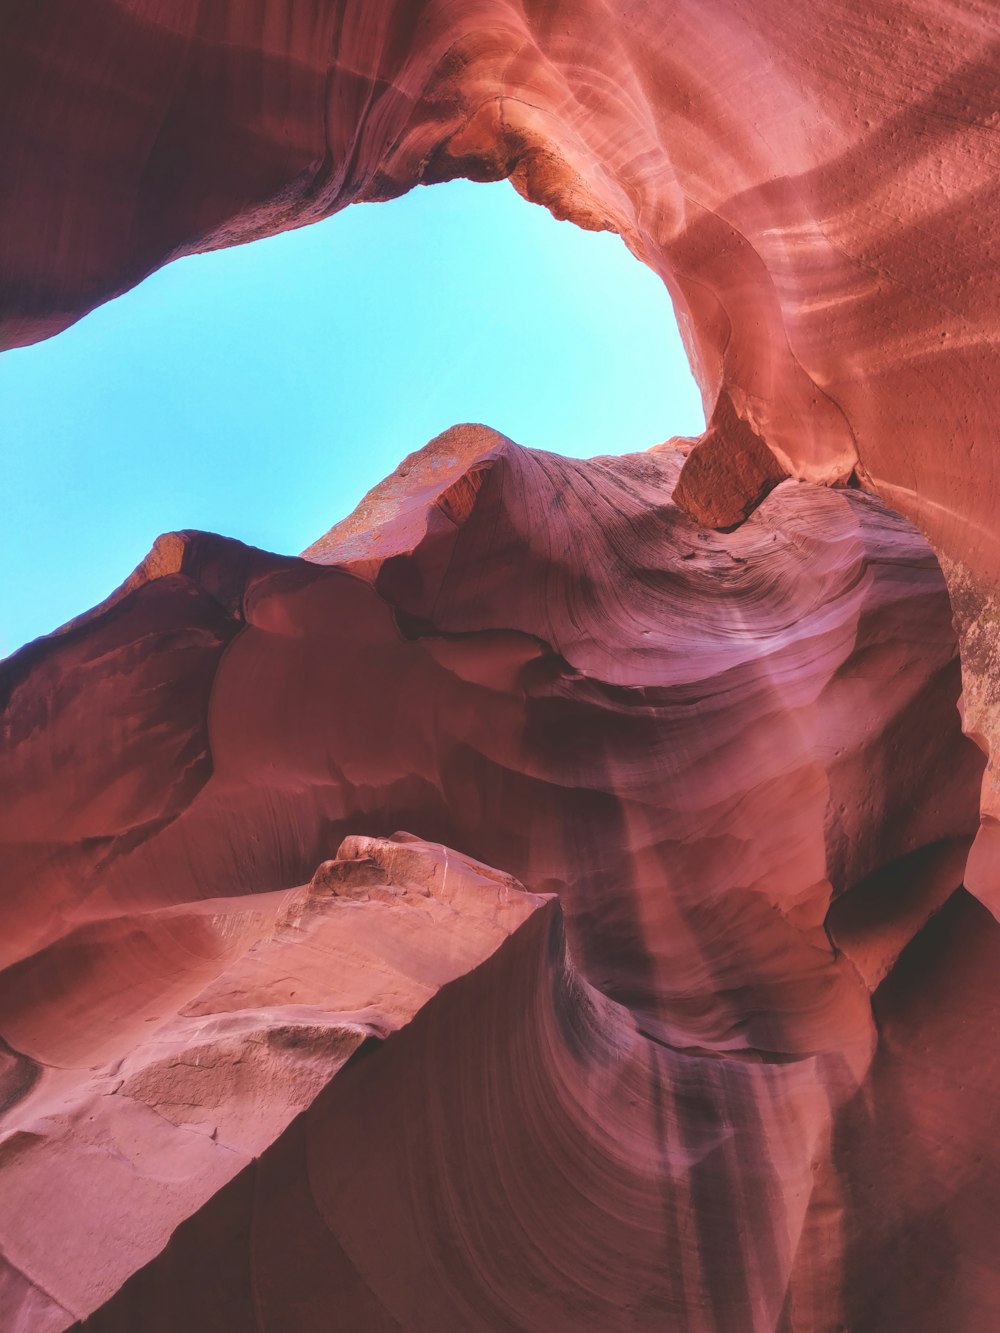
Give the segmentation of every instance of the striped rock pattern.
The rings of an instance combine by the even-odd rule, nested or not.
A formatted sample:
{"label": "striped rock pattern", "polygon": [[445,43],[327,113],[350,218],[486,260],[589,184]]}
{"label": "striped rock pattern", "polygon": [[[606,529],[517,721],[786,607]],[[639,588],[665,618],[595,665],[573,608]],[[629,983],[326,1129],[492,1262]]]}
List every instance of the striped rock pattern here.
{"label": "striped rock pattern", "polygon": [[[26,1326],[55,1329],[92,1312],[89,1328],[328,1328],[332,1307],[348,1329],[738,1329],[871,1327],[909,1301],[927,1322],[988,1308],[994,1265],[953,1266],[995,1201],[996,1175],[982,1161],[954,1187],[960,1157],[997,1082],[990,1066],[966,1067],[1000,987],[989,961],[1000,928],[959,886],[974,827],[982,757],[958,726],[959,665],[943,576],[919,534],[864,493],[783,482],[735,532],[710,533],[667,500],[686,457],[681,447],[582,462],[522,449],[484,427],[458,427],[413,456],[298,561],[195,532],[164,537],[119,595],[6,663],[5,764],[15,780],[0,832],[15,878],[8,892],[0,1023],[12,1067],[1,1169],[7,1302]],[[935,1027],[924,993],[942,990],[955,1032]],[[934,1079],[937,1099],[913,1098],[913,1077]],[[913,979],[914,950],[933,956]]]}
{"label": "striped rock pattern", "polygon": [[614,229],[670,289],[710,422],[696,446],[580,463],[527,452],[477,427],[455,430],[412,459],[299,561],[203,534],[169,534],[109,602],[3,664],[0,994],[0,1313],[7,1329],[120,1328],[413,1329],[978,1330],[998,1324],[996,1061],[1000,855],[999,501],[997,16],[986,0],[628,0],[91,0],[8,5],[0,51],[0,347],[45,338],[179,254],[234,244],[454,176],[500,180],[580,226]]}
{"label": "striped rock pattern", "polygon": [[[271,0],[255,3],[142,0],[53,0],[12,5],[0,54],[0,150],[7,188],[0,197],[0,347],[49,335],[178,254],[232,244],[310,222],[355,201],[390,198],[423,181],[510,178],[523,194],[584,226],[613,229],[668,284],[712,425],[681,494],[689,511],[724,526],[737,521],[781,473],[825,483],[855,476],[922,529],[943,562],[963,643],[966,725],[988,751],[1000,734],[1000,674],[995,643],[1000,577],[1000,471],[995,448],[1000,281],[995,227],[1000,181],[997,14],[989,0],[670,0],[378,0]],[[984,903],[996,905],[1000,875],[1000,777],[990,764],[983,794],[984,826],[967,878]]]}

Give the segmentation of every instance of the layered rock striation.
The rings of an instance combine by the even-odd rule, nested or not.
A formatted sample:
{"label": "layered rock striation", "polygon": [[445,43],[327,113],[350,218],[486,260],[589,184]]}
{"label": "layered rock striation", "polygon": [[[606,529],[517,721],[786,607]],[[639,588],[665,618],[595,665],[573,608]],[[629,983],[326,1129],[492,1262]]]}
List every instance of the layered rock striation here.
{"label": "layered rock striation", "polygon": [[[583,462],[523,449],[484,427],[458,427],[413,456],[300,559],[277,557],[201,533],[171,535],[105,605],[6,662],[5,763],[15,795],[0,821],[9,882],[0,1022],[13,1073],[1,1126],[7,1308],[42,1329],[90,1315],[90,1328],[328,1328],[333,1304],[346,1328],[590,1329],[878,1327],[879,1313],[913,1307],[929,1322],[990,1309],[995,1271],[967,1249],[995,1198],[996,1174],[983,1160],[956,1191],[954,1171],[994,1090],[992,1065],[964,1070],[998,992],[988,961],[1000,929],[959,886],[975,825],[982,756],[959,730],[959,662],[943,576],[918,533],[863,492],[780,483],[738,530],[712,533],[668,500],[687,456],[679,447]],[[934,1027],[925,989],[939,990],[959,1040]],[[913,1098],[925,1059],[932,1064],[936,1098]]]}
{"label": "layered rock striation", "polygon": [[612,229],[669,287],[711,423],[701,440],[623,459],[559,460],[470,426],[433,441],[298,561],[195,532],[168,535],[109,602],[3,663],[3,936],[0,940],[0,1324],[16,1330],[205,1328],[388,1329],[982,1330],[998,1323],[996,1100],[998,725],[996,362],[997,23],[986,3],[686,0],[671,5],[495,0],[277,0],[261,5],[52,0],[9,7],[0,52],[0,340],[9,347],[51,335],[177,255],[242,242],[447,178],[501,179],[578,225]]}
{"label": "layered rock striation", "polygon": [[[994,433],[1000,273],[991,226],[998,186],[996,13],[980,0],[828,0],[807,7],[782,0],[682,0],[672,5],[454,0],[273,0],[265,6],[140,0],[54,1],[15,5],[6,18],[0,61],[0,149],[8,188],[0,199],[0,347],[48,336],[176,255],[223,246],[311,222],[355,201],[387,199],[423,181],[509,178],[525,196],[586,227],[611,229],[667,283],[712,423],[680,495],[691,514],[722,527],[737,522],[781,474],[827,483],[857,478],[922,529],[943,562],[963,642],[967,727],[990,754],[1000,733],[995,636],[1000,558]],[[984,825],[968,880],[984,903],[995,904],[1000,787],[991,761],[983,794]]]}

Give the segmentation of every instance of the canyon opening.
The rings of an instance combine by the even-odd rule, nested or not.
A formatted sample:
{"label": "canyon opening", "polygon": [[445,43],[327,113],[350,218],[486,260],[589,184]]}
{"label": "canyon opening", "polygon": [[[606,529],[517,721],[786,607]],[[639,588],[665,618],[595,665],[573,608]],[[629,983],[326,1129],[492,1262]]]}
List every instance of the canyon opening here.
{"label": "canyon opening", "polygon": [[[0,58],[0,150],[15,188],[1,199],[4,347],[50,338],[170,262],[307,227],[340,210],[374,225],[413,187],[463,178],[521,195],[585,229],[610,228],[668,287],[707,411],[694,436],[579,458],[518,437],[506,418],[437,428],[298,557],[189,526],[164,533],[114,594],[1,663],[0,1330],[208,1330],[787,1333],[977,1332],[1000,1322],[995,1044],[1000,986],[993,739],[997,724],[996,269],[989,225],[997,184],[995,17],[980,7],[777,3],[452,5],[438,0],[207,6],[67,2],[15,11]],[[368,400],[350,438],[363,451]],[[517,392],[498,375],[501,412]]]}

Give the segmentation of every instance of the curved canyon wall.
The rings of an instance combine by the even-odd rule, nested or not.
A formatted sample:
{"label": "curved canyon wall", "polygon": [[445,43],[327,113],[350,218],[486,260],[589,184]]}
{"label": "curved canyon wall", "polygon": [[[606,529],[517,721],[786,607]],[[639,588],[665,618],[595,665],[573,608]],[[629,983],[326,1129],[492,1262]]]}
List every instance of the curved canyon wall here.
{"label": "curved canyon wall", "polygon": [[[10,1308],[53,1330],[93,1310],[92,1328],[240,1328],[328,1329],[332,1301],[349,1329],[705,1329],[877,1327],[880,1315],[915,1308],[917,1328],[990,1309],[995,1278],[965,1257],[995,1198],[995,1173],[959,1161],[997,1082],[992,1063],[966,1068],[1000,990],[990,961],[1000,928],[959,886],[974,827],[982,757],[958,726],[959,665],[941,571],[916,531],[861,492],[784,482],[737,531],[704,530],[668,500],[687,452],[675,446],[587,463],[524,450],[484,427],[458,427],[415,455],[301,559],[271,556],[204,533],[167,536],[113,599],[5,664],[8,802],[0,829],[10,876],[0,1021],[9,1061],[0,1235]],[[913,1096],[926,1060],[942,1085],[937,1101]],[[928,986],[942,991],[942,1020],[918,1006]],[[914,948],[935,956],[912,977]]]}
{"label": "curved canyon wall", "polygon": [[176,255],[243,241],[455,175],[500,179],[580,225],[613,228],[669,285],[711,420],[701,441],[585,463],[524,450],[483,427],[457,427],[414,456],[301,559],[272,556],[205,533],[168,534],[109,602],[2,663],[4,930],[0,963],[0,1313],[8,1329],[106,1328],[883,1330],[991,1327],[1000,1309],[992,1043],[1000,989],[993,838],[1000,797],[964,727],[989,755],[996,734],[994,398],[997,21],[990,5],[722,3],[224,3],[56,0],[11,8],[0,53],[4,346],[47,337]]}
{"label": "curved canyon wall", "polygon": [[[964,643],[967,726],[989,750],[998,731],[994,630],[1000,561],[993,451],[1000,268],[990,225],[1000,181],[996,12],[982,0],[825,0],[819,5],[711,0],[609,5],[606,0],[473,0],[273,0],[265,5],[50,0],[44,5],[15,4],[5,19],[0,144],[8,188],[0,202],[4,246],[0,346],[46,337],[178,254],[225,245],[310,222],[354,201],[389,198],[422,181],[509,176],[526,196],[587,227],[610,227],[668,283],[713,426],[680,498],[692,513],[711,523],[737,522],[780,472],[825,483],[857,476],[924,531],[945,565]],[[1000,791],[991,766],[984,791],[984,832],[969,877],[989,904],[996,897],[993,846]]]}

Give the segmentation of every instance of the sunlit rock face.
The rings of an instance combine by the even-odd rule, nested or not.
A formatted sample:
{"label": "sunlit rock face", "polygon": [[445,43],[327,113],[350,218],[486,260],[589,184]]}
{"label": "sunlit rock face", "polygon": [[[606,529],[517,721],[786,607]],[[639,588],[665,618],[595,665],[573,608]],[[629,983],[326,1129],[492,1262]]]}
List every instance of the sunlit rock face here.
{"label": "sunlit rock face", "polygon": [[959,663],[943,576],[921,536],[865,493],[784,481],[736,531],[709,532],[668,500],[687,455],[678,447],[584,462],[522,449],[485,427],[456,427],[413,456],[301,559],[277,557],[198,532],[165,537],[116,597],[6,663],[5,949],[0,1025],[9,1053],[0,1227],[10,1325],[57,1329],[88,1314],[95,1329],[329,1328],[332,1305],[349,1329],[744,1329],[860,1327],[906,1308],[919,1328],[989,1301],[991,1268],[970,1251],[994,1199],[982,1113],[997,1084],[993,1063],[971,1058],[1000,992],[993,959],[1000,928],[959,886],[975,823],[982,756],[959,729]]}
{"label": "sunlit rock face", "polygon": [[[993,226],[1000,188],[996,11],[981,0],[822,0],[814,5],[777,0],[676,0],[673,4],[490,0],[268,0],[268,4],[50,0],[7,15],[0,58],[0,145],[6,188],[0,197],[0,346],[44,338],[177,254],[229,244],[310,222],[356,200],[389,198],[423,180],[509,177],[526,196],[585,226],[611,228],[668,283],[712,423],[707,452],[680,493],[691,514],[726,527],[766,492],[773,471],[824,483],[856,476],[922,529],[941,558],[954,596],[965,654],[967,727],[989,751],[1000,731],[995,634],[1000,556],[995,449],[1000,269]],[[984,791],[985,830],[970,867],[969,884],[985,903],[996,905],[1000,783],[991,765]],[[747,457],[746,440],[760,440],[775,461]]]}
{"label": "sunlit rock face", "polygon": [[588,1329],[981,1331],[1000,1319],[995,1132],[1000,780],[958,728],[960,633],[963,725],[988,757],[998,738],[997,343],[997,28],[992,6],[717,0],[656,4],[275,0],[259,5],[52,0],[8,15],[1,49],[0,336],[7,347],[50,335],[178,254],[240,242],[450,177],[511,178],[524,195],[585,226],[611,228],[668,283],[707,408],[700,442],[582,464],[522,450],[480,427],[453,431],[414,457],[299,561],[199,533],[165,537],[114,599],[3,665],[0,1322],[12,1330],[61,1329],[84,1315],[105,1329]]}

